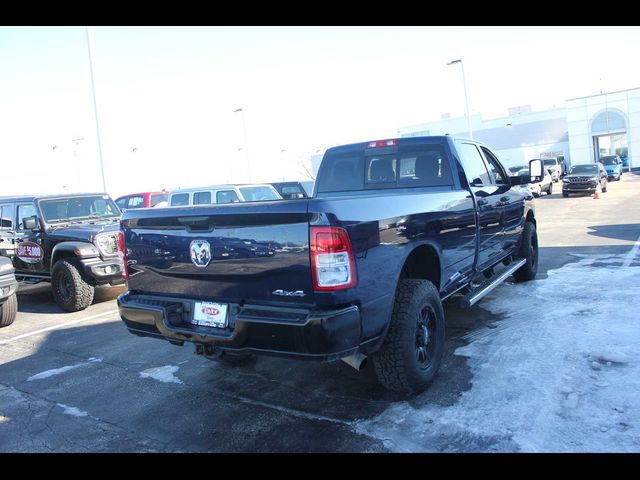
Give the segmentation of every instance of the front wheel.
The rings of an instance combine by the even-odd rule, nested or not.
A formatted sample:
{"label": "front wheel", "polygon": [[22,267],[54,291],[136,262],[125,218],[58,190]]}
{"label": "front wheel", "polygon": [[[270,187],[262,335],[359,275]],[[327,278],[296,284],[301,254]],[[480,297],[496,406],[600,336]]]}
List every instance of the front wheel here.
{"label": "front wheel", "polygon": [[427,280],[415,279],[402,279],[397,288],[393,311],[388,331],[381,349],[372,356],[374,366],[378,380],[388,389],[412,394],[419,393],[426,389],[434,378],[439,368],[444,350],[445,330],[443,309],[439,294],[435,286]]}
{"label": "front wheel", "polygon": [[548,195],[552,195],[553,191],[553,183],[552,181],[549,185],[547,192]]}
{"label": "front wheel", "polygon": [[85,281],[78,268],[69,260],[59,260],[55,264],[52,270],[52,289],[54,298],[57,304],[64,310],[69,312],[73,312],[85,309],[92,303],[94,296],[94,287]]}
{"label": "front wheel", "polygon": [[602,188],[602,192],[605,193],[607,192],[607,183],[609,182],[605,181],[604,186]]}
{"label": "front wheel", "polygon": [[516,257],[526,259],[526,263],[513,274],[517,282],[532,280],[534,279],[537,273],[538,261],[538,242],[536,228],[534,223],[530,221],[526,221],[524,227],[519,251]]}
{"label": "front wheel", "polygon": [[14,322],[17,312],[17,297],[16,293],[12,293],[3,304],[0,304],[0,328],[5,327],[10,325]]}

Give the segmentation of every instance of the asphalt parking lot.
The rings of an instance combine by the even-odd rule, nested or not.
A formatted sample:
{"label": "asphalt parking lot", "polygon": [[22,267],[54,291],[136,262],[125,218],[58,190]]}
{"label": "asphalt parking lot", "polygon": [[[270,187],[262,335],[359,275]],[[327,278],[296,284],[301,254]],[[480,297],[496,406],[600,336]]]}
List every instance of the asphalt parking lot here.
{"label": "asphalt parking lot", "polygon": [[[401,401],[417,408],[427,405],[454,406],[475,381],[466,356],[456,354],[456,350],[500,325],[506,315],[485,311],[482,301],[466,312],[451,304],[446,305],[447,339],[445,356],[439,374],[428,391],[410,399],[386,391],[376,383],[371,366],[359,373],[342,362],[319,364],[262,357],[243,367],[231,367],[194,355],[192,346],[176,347],[161,341],[129,335],[117,314],[115,298],[124,288],[109,287],[98,290],[93,304],[83,312],[65,313],[55,305],[47,283],[24,288],[19,293],[19,314],[13,325],[0,330],[0,452],[380,452],[394,450],[381,438],[354,427],[359,422],[376,417]],[[602,199],[576,196],[562,198],[558,183],[552,196],[543,195],[536,202],[540,251],[539,279],[544,280],[550,271],[589,256],[620,256],[622,265],[640,267],[640,175],[626,173],[620,182],[611,182]],[[428,435],[420,441],[428,451],[519,451],[511,438],[470,430]],[[509,298],[511,286],[507,282],[492,291],[492,298]],[[566,291],[557,293],[571,301]],[[513,310],[518,308],[517,298],[513,298]]]}

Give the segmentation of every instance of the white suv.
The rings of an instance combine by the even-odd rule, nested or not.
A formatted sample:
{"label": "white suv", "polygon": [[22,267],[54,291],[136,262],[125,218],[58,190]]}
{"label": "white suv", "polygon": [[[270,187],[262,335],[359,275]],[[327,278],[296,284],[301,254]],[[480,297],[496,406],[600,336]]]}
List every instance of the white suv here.
{"label": "white suv", "polygon": [[187,206],[205,204],[216,204],[260,201],[281,200],[282,198],[271,184],[258,184],[254,185],[248,184],[246,185],[217,185],[185,189],[171,190],[168,202],[168,206]]}

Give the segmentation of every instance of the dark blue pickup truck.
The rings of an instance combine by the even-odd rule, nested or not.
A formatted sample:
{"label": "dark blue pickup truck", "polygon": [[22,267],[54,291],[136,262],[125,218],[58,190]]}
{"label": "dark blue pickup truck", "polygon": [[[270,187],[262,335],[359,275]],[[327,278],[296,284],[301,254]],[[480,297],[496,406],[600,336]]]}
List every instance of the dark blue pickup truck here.
{"label": "dark blue pickup truck", "polygon": [[[425,390],[438,370],[443,352],[445,326],[442,301],[460,293],[462,306],[467,308],[512,274],[519,281],[536,277],[538,248],[533,198],[525,184],[541,180],[542,164],[537,160],[530,163],[530,176],[511,177],[489,149],[476,141],[443,136],[374,141],[330,148],[323,158],[312,198],[274,201],[127,211],[121,219],[120,252],[127,266],[128,290],[117,299],[122,320],[133,334],[164,338],[175,344],[194,343],[198,354],[234,361],[255,353],[321,361],[343,360],[360,370],[370,356],[380,381],[390,389],[413,393]],[[238,244],[243,242],[254,248],[243,255],[233,254]]]}

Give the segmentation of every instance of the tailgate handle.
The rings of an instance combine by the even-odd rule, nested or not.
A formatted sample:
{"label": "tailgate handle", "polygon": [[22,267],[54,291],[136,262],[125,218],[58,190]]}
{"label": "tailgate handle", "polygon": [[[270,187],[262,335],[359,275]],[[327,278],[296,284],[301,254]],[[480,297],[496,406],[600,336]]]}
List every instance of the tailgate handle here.
{"label": "tailgate handle", "polygon": [[201,216],[199,217],[178,217],[177,219],[179,223],[186,226],[188,232],[209,232],[213,231],[215,223],[211,222],[209,216]]}

